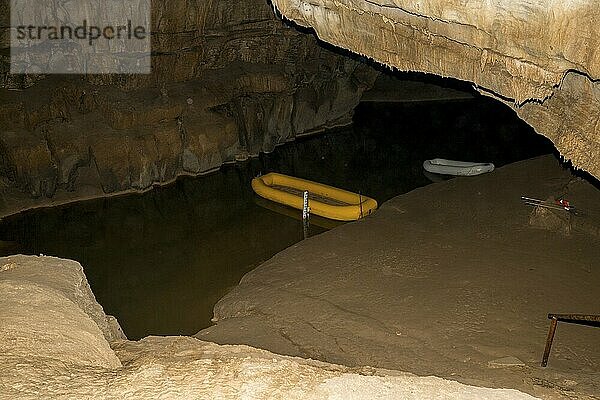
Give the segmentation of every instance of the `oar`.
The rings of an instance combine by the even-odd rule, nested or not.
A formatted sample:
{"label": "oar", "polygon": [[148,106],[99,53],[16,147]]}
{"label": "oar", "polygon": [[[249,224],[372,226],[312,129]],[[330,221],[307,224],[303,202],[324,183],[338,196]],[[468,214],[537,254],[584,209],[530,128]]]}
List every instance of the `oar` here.
{"label": "oar", "polygon": [[568,201],[562,199],[558,201],[554,204],[550,204],[543,200],[537,199],[521,196],[521,200],[527,205],[557,210],[567,211],[572,213],[577,214],[575,207],[571,205]]}

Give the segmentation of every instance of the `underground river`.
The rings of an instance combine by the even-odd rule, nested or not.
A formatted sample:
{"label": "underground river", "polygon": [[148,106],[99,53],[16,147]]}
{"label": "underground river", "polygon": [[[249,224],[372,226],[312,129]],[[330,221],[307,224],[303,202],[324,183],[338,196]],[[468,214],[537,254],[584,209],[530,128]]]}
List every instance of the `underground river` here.
{"label": "underground river", "polygon": [[[116,316],[128,337],[134,340],[149,335],[190,335],[210,325],[214,304],[249,271],[278,252],[303,239],[303,230],[299,212],[261,200],[251,191],[250,180],[258,174],[274,171],[320,182],[367,195],[381,202],[432,182],[422,172],[422,160],[438,157],[473,161],[492,162],[498,166],[554,151],[551,142],[535,133],[508,108],[485,97],[477,96],[470,100],[404,103],[363,103],[355,110],[354,125],[296,140],[248,162],[224,166],[218,171],[202,177],[184,177],[169,185],[144,193],[85,201],[52,208],[28,211],[0,220],[0,256],[17,253],[49,255],[76,260],[82,264],[93,291],[107,313]],[[316,235],[335,226],[336,222],[313,218],[309,234]]]}

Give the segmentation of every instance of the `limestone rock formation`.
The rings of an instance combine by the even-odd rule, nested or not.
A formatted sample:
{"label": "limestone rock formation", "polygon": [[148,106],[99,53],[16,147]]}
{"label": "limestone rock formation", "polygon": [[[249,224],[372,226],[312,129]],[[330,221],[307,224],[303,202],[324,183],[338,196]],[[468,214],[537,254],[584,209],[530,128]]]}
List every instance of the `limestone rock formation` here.
{"label": "limestone rock formation", "polygon": [[597,81],[600,77],[600,58],[599,41],[600,9],[594,0],[575,1],[525,0],[512,1],[369,0],[272,0],[282,14],[302,26],[313,28],[322,40],[366,56],[401,71],[419,71],[471,81],[479,91],[512,105],[517,113],[540,133],[551,139],[563,156],[595,176],[600,178],[600,87]]}
{"label": "limestone rock formation", "polygon": [[108,333],[105,315],[91,293],[80,265],[75,262],[48,257],[11,256],[0,259],[0,399],[79,399],[83,398],[106,399],[190,399],[194,398],[219,399],[387,399],[394,398],[411,399],[434,398],[469,399],[534,399],[528,395],[512,390],[474,387],[433,377],[418,377],[408,374],[365,367],[352,369],[336,365],[282,356],[245,346],[221,346],[188,337],[149,337],[134,343]]}
{"label": "limestone rock formation", "polygon": [[[315,38],[289,27],[276,18],[268,3],[260,0],[245,1],[229,0],[225,1],[155,1],[152,8],[152,73],[148,75],[33,76],[8,74],[8,58],[0,55],[0,103],[0,215],[37,205],[134,190],[139,191],[170,181],[181,174],[198,174],[218,167],[236,156],[273,150],[276,145],[293,139],[298,135],[350,122],[352,113],[363,91],[372,85],[378,73],[369,67],[317,45]],[[2,35],[4,54],[8,54],[7,35]],[[8,11],[0,5],[0,15],[6,18]]]}
{"label": "limestone rock formation", "polygon": [[80,265],[71,261],[18,256],[5,259],[0,264],[0,292],[2,296],[0,350],[6,360],[51,360],[56,363],[63,363],[84,367],[119,368],[121,363],[109,346],[107,339],[114,340],[120,337],[124,338],[114,318],[108,318],[96,302],[85,279]]}

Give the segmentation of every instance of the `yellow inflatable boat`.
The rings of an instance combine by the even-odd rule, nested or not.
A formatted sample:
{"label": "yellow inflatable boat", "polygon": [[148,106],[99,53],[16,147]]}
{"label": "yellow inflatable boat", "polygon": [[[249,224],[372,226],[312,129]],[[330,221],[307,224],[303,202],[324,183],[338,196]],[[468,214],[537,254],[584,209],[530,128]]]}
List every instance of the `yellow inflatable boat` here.
{"label": "yellow inflatable boat", "polygon": [[323,184],[285,175],[277,173],[269,173],[252,180],[252,189],[260,196],[269,200],[302,210],[303,206],[303,192],[308,190],[310,213],[334,220],[346,221],[357,220],[372,213],[377,207],[377,203],[374,199],[348,191]]}

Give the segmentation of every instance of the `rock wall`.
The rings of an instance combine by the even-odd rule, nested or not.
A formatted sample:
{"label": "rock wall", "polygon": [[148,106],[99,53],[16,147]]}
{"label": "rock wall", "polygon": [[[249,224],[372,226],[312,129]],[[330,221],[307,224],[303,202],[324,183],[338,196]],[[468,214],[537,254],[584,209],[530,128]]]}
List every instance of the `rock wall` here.
{"label": "rock wall", "polygon": [[[377,73],[369,67],[320,47],[313,36],[301,33],[287,26],[277,19],[266,0],[205,1],[154,1],[152,9],[152,73],[148,75],[37,76],[8,74],[8,57],[0,55],[0,75],[2,79],[0,121],[0,215],[37,205],[134,190],[139,191],[170,181],[179,175],[203,173],[233,159],[272,150],[276,145],[294,139],[297,135],[351,122],[351,114],[363,91],[372,85]],[[9,54],[6,28],[2,32],[3,54]],[[4,3],[0,9],[5,23],[9,13]]]}
{"label": "rock wall", "polygon": [[106,399],[179,399],[183,398],[206,399],[385,399],[396,398],[411,399],[434,398],[471,399],[483,398],[495,400],[534,398],[515,390],[480,388],[433,377],[419,377],[409,374],[366,367],[352,369],[342,366],[283,356],[246,346],[222,346],[188,337],[148,337],[136,342],[126,340],[106,328],[107,317],[91,292],[81,266],[77,262],[49,257],[13,256],[0,259],[0,399],[79,399],[83,398]]}
{"label": "rock wall", "polygon": [[600,178],[600,53],[598,29],[600,22],[600,10],[595,1],[587,0],[580,1],[522,0],[507,2],[494,1],[422,0],[272,0],[283,15],[302,26],[313,28],[322,40],[366,56],[398,70],[426,72],[473,82],[479,91],[512,105],[517,113],[540,133],[551,139],[565,158],[572,160],[574,165]]}

